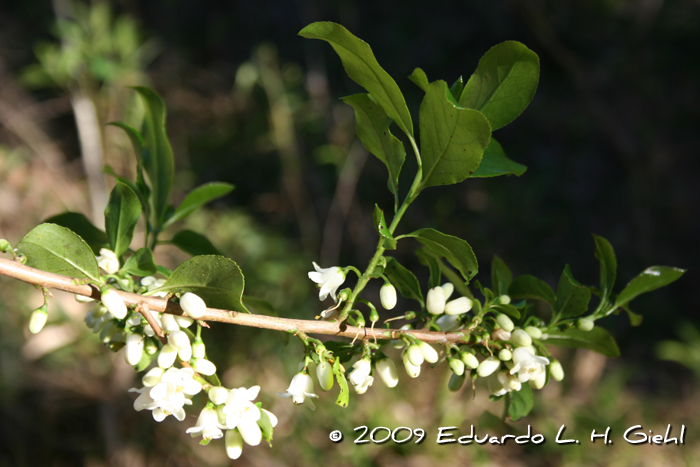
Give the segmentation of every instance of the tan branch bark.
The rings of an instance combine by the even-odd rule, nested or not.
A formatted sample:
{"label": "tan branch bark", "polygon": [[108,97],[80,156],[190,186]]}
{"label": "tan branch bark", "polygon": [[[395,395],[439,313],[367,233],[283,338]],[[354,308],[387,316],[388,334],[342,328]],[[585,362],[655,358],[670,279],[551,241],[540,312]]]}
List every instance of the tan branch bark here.
{"label": "tan branch bark", "polygon": [[[360,340],[379,339],[397,339],[403,334],[409,334],[425,342],[437,344],[466,341],[469,335],[462,332],[432,332],[420,330],[375,329],[351,327],[341,323],[311,320],[291,319],[208,308],[201,321],[212,321],[286,332],[302,331],[307,334],[315,334],[348,337]],[[35,269],[11,260],[0,258],[0,274],[31,284],[85,296],[100,300],[100,292],[96,286],[79,284],[77,279]],[[179,305],[161,298],[117,291],[129,307],[145,306],[152,311],[183,315],[183,312]]]}

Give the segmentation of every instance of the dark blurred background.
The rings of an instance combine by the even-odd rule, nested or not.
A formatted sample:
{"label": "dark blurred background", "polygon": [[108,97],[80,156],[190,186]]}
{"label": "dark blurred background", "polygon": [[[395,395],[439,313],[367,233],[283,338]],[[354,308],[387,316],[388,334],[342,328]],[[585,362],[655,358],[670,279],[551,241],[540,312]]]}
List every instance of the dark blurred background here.
{"label": "dark blurred background", "polygon": [[[670,265],[689,269],[680,281],[631,303],[645,321],[634,329],[623,314],[602,322],[620,342],[622,358],[607,362],[585,352],[563,352],[561,358],[571,364],[571,379],[550,395],[552,409],[539,402],[531,420],[541,431],[568,421],[583,428],[639,423],[642,416],[662,428],[689,415],[700,369],[700,347],[692,283],[700,281],[695,265],[700,259],[699,182],[700,116],[700,3],[693,0],[625,0],[468,2],[362,1],[117,1],[85,3],[4,0],[0,5],[0,236],[15,243],[40,220],[66,210],[86,212],[99,224],[99,195],[114,182],[92,173],[86,161],[90,124],[80,123],[81,102],[94,105],[102,160],[123,175],[133,172],[133,155],[120,130],[103,126],[112,120],[138,121],[139,111],[128,85],[149,85],[161,94],[169,108],[168,126],[178,169],[175,200],[200,183],[219,180],[236,184],[236,191],[187,222],[187,227],[208,235],[218,248],[241,264],[249,291],[272,302],[282,316],[311,318],[321,310],[305,273],[313,259],[324,265],[365,265],[377,243],[370,216],[375,202],[389,212],[393,201],[386,188],[385,168],[355,139],[353,112],[337,98],[362,90],[345,75],[340,61],[327,43],[300,38],[296,32],[313,21],[336,21],[370,44],[379,62],[398,82],[416,119],[422,92],[406,78],[418,66],[433,80],[467,79],[489,47],[506,40],[520,40],[539,55],[542,67],[538,92],[528,109],[514,122],[495,133],[509,157],[529,167],[522,177],[471,180],[454,186],[427,189],[410,208],[400,231],[429,226],[468,240],[482,265],[479,279],[486,284],[491,257],[497,253],[516,274],[533,274],[554,285],[567,262],[578,280],[595,286],[598,276],[592,233],[608,238],[618,255],[618,288],[649,265]],[[0,279],[1,465],[219,465],[227,462],[191,452],[223,450],[173,445],[185,429],[173,422],[169,431],[129,408],[133,374],[80,328],[85,311],[66,299],[55,327],[63,330],[61,345],[30,347],[23,323],[38,295],[32,288]],[[295,371],[301,346],[272,339],[273,332],[214,328],[215,337],[236,340],[217,357],[235,366],[228,379],[234,387],[264,380],[278,386],[262,387],[268,400],[291,412],[273,449],[245,447],[241,464],[298,465],[340,457],[340,464],[419,465],[438,459],[492,465],[605,465],[612,457],[598,448],[586,453],[554,445],[522,451],[518,446],[449,451],[430,446],[355,450],[349,435],[341,448],[326,440],[333,422],[349,427],[370,423],[363,400],[353,399],[353,416],[334,407],[329,395],[314,418],[274,400]],[[690,446],[631,451],[621,444],[615,452],[620,465],[653,465],[660,451],[669,465],[692,465],[700,450],[696,441]],[[406,423],[440,424],[436,399],[456,397],[423,382],[433,397],[429,411],[412,393],[383,423],[399,427],[399,411],[414,410]],[[405,244],[395,254],[424,281],[427,276],[412,254],[415,245]],[[400,178],[405,193],[416,169],[410,153]],[[173,263],[187,257],[166,245],[159,260]],[[675,340],[672,364],[658,343]],[[57,27],[57,19],[83,24],[82,28]],[[368,405],[380,411],[385,390]],[[295,357],[269,362],[291,349]]]}

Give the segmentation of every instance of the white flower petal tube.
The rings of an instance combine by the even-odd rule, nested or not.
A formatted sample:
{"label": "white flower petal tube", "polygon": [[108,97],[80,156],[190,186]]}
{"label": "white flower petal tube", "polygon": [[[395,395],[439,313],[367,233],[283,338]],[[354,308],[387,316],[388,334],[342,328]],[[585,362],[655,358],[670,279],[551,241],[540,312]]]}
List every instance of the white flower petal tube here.
{"label": "white flower petal tube", "polygon": [[107,288],[103,290],[101,296],[101,300],[104,305],[113,316],[118,319],[123,319],[126,317],[127,311],[126,305],[121,297],[116,291],[112,289]]}
{"label": "white flower petal tube", "polygon": [[396,387],[399,381],[398,374],[396,367],[393,361],[389,358],[385,358],[376,362],[376,371],[380,378],[387,387],[392,388]]}
{"label": "white flower petal tube", "polygon": [[331,365],[324,359],[322,359],[316,368],[316,373],[319,384],[322,390],[327,391],[331,389],[333,385],[333,373]]}
{"label": "white flower petal tube", "polygon": [[285,398],[292,397],[293,404],[300,405],[306,403],[312,411],[316,409],[310,398],[319,398],[314,392],[314,388],[313,381],[310,375],[300,372],[294,376],[287,391],[283,393],[277,392],[278,396]]}
{"label": "white flower petal tube", "polygon": [[444,311],[446,315],[459,315],[467,312],[472,309],[472,302],[469,298],[465,297],[461,297],[446,303]]}
{"label": "white flower petal tube", "polygon": [[348,379],[355,390],[358,394],[363,394],[367,391],[368,387],[372,385],[374,378],[370,376],[371,370],[371,362],[367,359],[361,359],[353,364],[353,371],[349,374]]}
{"label": "white flower petal tube", "polygon": [[445,310],[446,300],[444,291],[442,287],[438,286],[433,288],[428,291],[426,299],[426,307],[429,313],[434,315],[438,315],[442,314]]}
{"label": "white flower petal tube", "polygon": [[139,363],[142,357],[144,346],[144,339],[142,335],[138,334],[132,334],[127,337],[126,341],[125,352],[125,358],[126,362],[130,365],[135,366]]}

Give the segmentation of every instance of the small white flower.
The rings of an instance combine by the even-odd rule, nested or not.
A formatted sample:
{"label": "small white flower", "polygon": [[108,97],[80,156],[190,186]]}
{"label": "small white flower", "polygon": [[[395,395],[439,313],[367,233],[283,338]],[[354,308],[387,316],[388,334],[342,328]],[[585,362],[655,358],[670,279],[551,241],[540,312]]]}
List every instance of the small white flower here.
{"label": "small white flower", "polygon": [[119,261],[115,253],[108,249],[104,248],[100,249],[100,256],[96,257],[99,267],[101,268],[109,274],[114,274],[119,271],[120,267]]}
{"label": "small white flower", "polygon": [[331,389],[333,385],[333,373],[331,365],[324,359],[322,357],[320,363],[316,367],[316,373],[319,384],[322,390],[327,391]]}
{"label": "small white flower", "polygon": [[479,362],[475,355],[468,352],[464,352],[461,356],[460,358],[468,368],[473,369],[477,368],[479,366]]}
{"label": "small white flower", "polygon": [[294,376],[287,391],[283,393],[277,392],[278,396],[285,398],[292,397],[293,404],[301,405],[306,402],[309,406],[311,410],[315,410],[315,407],[313,403],[309,398],[319,398],[314,392],[314,387],[312,378],[307,374],[300,372]]}
{"label": "small white flower", "polygon": [[308,276],[311,280],[320,285],[319,299],[322,301],[330,294],[334,301],[336,301],[336,293],[338,288],[342,285],[345,280],[345,274],[340,267],[320,268],[314,261],[313,264],[315,271],[308,272]]}
{"label": "small white flower", "polygon": [[202,298],[197,295],[193,293],[188,292],[183,294],[180,300],[180,305],[183,310],[187,313],[187,315],[193,319],[199,319],[205,314],[206,310],[206,305]]}
{"label": "small white flower", "polygon": [[222,426],[219,425],[217,413],[216,409],[211,407],[206,407],[201,411],[195,426],[186,430],[186,433],[190,434],[193,438],[201,435],[204,440],[219,439],[223,437],[223,433],[221,430]]}
{"label": "small white flower", "polygon": [[104,305],[112,315],[116,318],[120,320],[125,318],[127,313],[127,309],[123,299],[115,290],[108,288],[102,292],[101,296],[101,300]]}
{"label": "small white flower", "polygon": [[395,387],[398,383],[398,373],[395,365],[393,361],[389,358],[385,358],[376,362],[376,371],[380,378],[387,387],[391,388]]}
{"label": "small white flower", "polygon": [[372,369],[370,360],[366,359],[361,359],[353,364],[353,369],[349,375],[348,379],[357,393],[359,394],[363,394],[367,391],[368,387],[372,385],[374,378],[370,374]]}
{"label": "small white flower", "polygon": [[252,402],[258,395],[260,388],[259,386],[254,386],[248,389],[241,387],[230,391],[227,399],[226,404],[222,410],[226,417],[226,428],[230,430],[237,428],[244,441],[248,444],[254,446],[259,444],[262,438],[262,433],[257,422],[261,417],[260,409]]}
{"label": "small white flower", "polygon": [[205,345],[200,337],[195,337],[195,341],[193,342],[191,347],[192,349],[192,357],[197,358],[204,358],[206,354],[206,349]]}
{"label": "small white flower", "polygon": [[77,294],[75,294],[75,300],[80,303],[87,303],[92,302],[95,300],[93,298]]}
{"label": "small white flower", "polygon": [[150,370],[144,375],[142,379],[142,383],[144,387],[152,387],[156,385],[160,380],[162,376],[165,372],[165,370],[159,367],[155,367]]}
{"label": "small white flower", "polygon": [[511,375],[518,374],[518,378],[520,382],[525,382],[537,378],[540,374],[545,372],[545,366],[549,364],[550,362],[547,358],[533,355],[530,349],[523,347],[519,347],[513,351],[512,361],[515,365],[511,368],[510,373]]}
{"label": "small white flower", "polygon": [[426,299],[426,307],[428,312],[434,315],[438,315],[442,314],[445,310],[446,301],[444,291],[442,287],[438,286],[433,288],[428,291]]}
{"label": "small white flower", "polygon": [[176,322],[181,329],[187,328],[193,324],[194,320],[191,318],[187,316],[173,315],[175,319]]}
{"label": "small white flower", "polygon": [[461,297],[446,303],[444,311],[446,315],[459,315],[467,312],[472,309],[472,302],[469,298],[465,297]]}
{"label": "small white flower", "polygon": [[496,323],[505,331],[510,332],[514,329],[514,325],[512,321],[507,315],[503,314],[499,314],[496,318]]}
{"label": "small white flower", "polygon": [[408,351],[406,350],[402,353],[402,358],[406,372],[412,378],[416,378],[420,375],[421,366],[413,365],[410,360],[408,356]]}
{"label": "small white flower", "polygon": [[135,366],[139,363],[142,357],[144,346],[144,339],[142,335],[138,334],[132,334],[127,337],[126,341],[125,352],[125,358],[126,362],[130,365]]}
{"label": "small white flower", "polygon": [[499,369],[501,365],[501,361],[494,357],[489,357],[481,362],[477,368],[477,375],[481,377],[486,377],[494,373]]}
{"label": "small white flower", "polygon": [[506,394],[508,391],[499,380],[498,373],[493,373],[486,378],[487,387],[490,393],[495,396],[500,396]]}
{"label": "small white flower", "polygon": [[542,337],[542,333],[540,329],[536,327],[532,326],[526,326],[524,330],[534,339],[539,339]]}
{"label": "small white flower", "polygon": [[190,368],[170,368],[161,375],[160,381],[153,386],[136,389],[132,388],[129,392],[139,392],[140,396],[134,401],[134,408],[138,411],[146,409],[151,410],[155,420],[160,422],[171,414],[180,421],[185,419],[184,405],[191,405],[191,401],[185,396],[192,396],[197,394],[202,390],[202,385],[193,379],[194,371]]}
{"label": "small white flower", "polygon": [[537,375],[534,379],[530,379],[530,384],[536,389],[541,389],[545,386],[546,382],[546,372],[542,372],[541,374]]}
{"label": "small white flower", "polygon": [[500,371],[496,374],[499,381],[508,392],[515,391],[520,391],[522,387],[522,384],[518,377],[512,375],[506,371]]}
{"label": "small white flower", "polygon": [[387,310],[391,310],[396,306],[397,302],[397,295],[395,287],[389,283],[385,283],[380,290],[380,300],[383,308]]}
{"label": "small white flower", "polygon": [[576,323],[577,328],[583,331],[587,332],[592,330],[595,326],[595,321],[589,318],[579,318]]}

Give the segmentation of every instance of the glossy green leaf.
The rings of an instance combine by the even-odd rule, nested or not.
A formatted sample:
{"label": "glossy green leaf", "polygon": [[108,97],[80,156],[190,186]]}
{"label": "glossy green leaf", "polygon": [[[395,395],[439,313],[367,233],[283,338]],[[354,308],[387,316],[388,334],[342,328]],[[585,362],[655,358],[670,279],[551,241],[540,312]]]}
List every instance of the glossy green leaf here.
{"label": "glossy green leaf", "polygon": [[495,304],[490,307],[499,312],[507,315],[515,319],[520,319],[521,315],[519,310],[512,305],[500,304]]}
{"label": "glossy green leaf", "polygon": [[491,284],[492,288],[497,295],[507,295],[510,285],[512,282],[512,274],[510,270],[500,257],[494,254],[491,267]]}
{"label": "glossy green leaf", "polygon": [[[114,177],[115,181],[122,183],[132,189],[139,199],[143,213],[148,214],[150,211],[150,207],[148,203],[148,198],[151,190],[146,186],[144,181],[140,187],[132,181],[118,175],[111,166],[105,164],[103,168],[103,173],[107,174]],[[149,218],[147,214],[145,218]]]}
{"label": "glossy green leaf", "polygon": [[383,108],[389,117],[409,136],[413,136],[413,124],[404,98],[398,86],[394,80],[378,63],[369,45],[355,36],[342,26],[331,22],[315,22],[302,29],[299,33],[302,37],[327,41],[334,49],[339,56],[349,77],[369,92]]}
{"label": "glossy green leaf", "polygon": [[108,247],[108,239],[106,233],[94,226],[82,213],[67,212],[48,218],[44,222],[58,225],[69,229],[81,237],[90,247],[95,254],[99,254],[99,249]]}
{"label": "glossy green leaf", "polygon": [[483,157],[479,166],[470,177],[473,178],[482,178],[495,177],[505,175],[512,175],[521,176],[527,169],[527,167],[512,160],[507,157],[500,144],[492,137],[488,145],[484,151]]}
{"label": "glossy green leaf", "polygon": [[177,207],[172,215],[163,225],[164,228],[186,217],[199,208],[210,202],[231,192],[235,188],[231,184],[219,182],[215,182],[199,186],[190,192],[184,199],[181,204]]}
{"label": "glossy green leaf", "polygon": [[130,257],[126,260],[122,268],[122,271],[142,277],[156,274],[158,270],[152,251],[148,248],[143,247],[139,249]]}
{"label": "glossy green leaf", "polygon": [[459,102],[462,93],[464,88],[464,84],[462,76],[460,76],[453,84],[450,88],[450,91],[452,95],[457,102]]}
{"label": "glossy green leaf", "polygon": [[389,128],[391,121],[382,107],[375,102],[369,94],[355,94],[341,99],[346,103],[352,106],[355,112],[357,136],[368,151],[377,157],[387,167],[389,174],[388,186],[394,195],[398,197],[398,183],[400,170],[405,160],[406,152],[403,144],[391,133]]}
{"label": "glossy green leaf", "polygon": [[17,250],[27,258],[26,265],[41,270],[76,278],[87,278],[97,282],[100,280],[100,274],[96,258],[93,252],[86,242],[68,228],[53,224],[44,223],[39,225],[30,231],[17,245]]}
{"label": "glossy green leaf", "polygon": [[411,75],[410,74],[408,78],[413,82],[421,89],[425,92],[427,92],[429,85],[429,81],[424,71],[420,68],[415,68]]}
{"label": "glossy green leaf", "polygon": [[511,284],[508,290],[508,295],[514,299],[534,299],[544,301],[552,305],[554,305],[556,298],[555,294],[551,287],[546,283],[535,277],[530,275],[523,275],[516,278]]}
{"label": "glossy green leaf", "polygon": [[143,87],[132,87],[142,98],[145,109],[143,139],[143,165],[151,184],[152,192],[152,204],[153,208],[152,221],[155,227],[160,226],[167,207],[174,176],[174,164],[173,153],[166,132],[166,112],[165,105],[161,97],[151,89]]}
{"label": "glossy green leaf", "polygon": [[442,275],[439,261],[426,247],[422,247],[415,251],[417,256],[418,256],[420,263],[428,267],[430,275],[428,287],[433,288],[441,285],[442,280],[441,279]]}
{"label": "glossy green leaf", "polygon": [[[440,271],[445,278],[445,280],[450,282],[455,286],[455,291],[461,295],[469,298],[473,298],[473,294],[465,282],[456,271],[444,262],[441,256],[426,248],[423,247],[416,251],[421,253],[420,255],[430,256],[435,260],[439,267]],[[440,280],[437,285],[440,285]]]}
{"label": "glossy green leaf", "polygon": [[478,265],[477,260],[470,245],[465,241],[457,237],[447,235],[433,229],[421,229],[405,235],[405,237],[413,237],[440,257],[443,258],[459,271],[467,283],[478,273]]}
{"label": "glossy green leaf", "polygon": [[336,358],[333,365],[333,372],[337,380],[340,391],[337,398],[335,403],[340,406],[346,408],[349,402],[349,389],[346,378],[343,372],[341,367],[340,360]]}
{"label": "glossy green leaf", "polygon": [[241,301],[244,288],[244,277],[239,267],[233,260],[220,256],[210,255],[206,256],[196,256],[184,262],[176,269],[172,273],[163,286],[152,291],[181,292],[191,292],[197,294],[204,300],[208,307],[237,311],[247,312]]}
{"label": "glossy green leaf", "polygon": [[266,300],[246,295],[245,294],[242,300],[247,309],[251,310],[256,314],[260,314],[270,316],[278,316],[273,306]]}
{"label": "glossy green leaf", "polygon": [[680,278],[684,274],[685,270],[679,268],[663,266],[653,266],[648,268],[631,280],[623,290],[618,295],[611,311],[628,303],[639,295],[645,293],[649,292],[669,284]]}
{"label": "glossy green leaf", "polygon": [[403,266],[393,257],[386,257],[387,263],[384,273],[389,280],[403,297],[410,299],[417,300],[422,306],[423,302],[423,298],[419,283],[414,274]]}
{"label": "glossy green leaf", "polygon": [[618,346],[614,339],[607,330],[599,326],[595,326],[591,331],[582,331],[575,327],[569,328],[564,331],[557,331],[548,333],[548,338],[545,342],[548,344],[573,348],[583,348],[591,350],[611,358],[618,357],[620,353]]}
{"label": "glossy green leaf", "polygon": [[573,277],[569,266],[567,265],[562,274],[558,286],[556,300],[554,306],[554,310],[559,318],[571,318],[579,316],[587,312],[591,294],[590,289],[582,285],[577,281]]}
{"label": "glossy green leaf", "polygon": [[481,111],[490,122],[492,132],[508,124],[523,112],[532,100],[537,88],[539,77],[539,60],[538,55],[521,43],[514,41],[507,41],[492,47],[480,60],[477,68],[466,84],[459,101],[461,106]]}
{"label": "glossy green leaf", "polygon": [[508,416],[511,421],[516,421],[528,415],[533,408],[534,402],[533,392],[529,384],[525,383],[522,386],[520,391],[513,391],[508,393],[507,396],[509,398],[508,409]]}
{"label": "glossy green leaf", "polygon": [[105,209],[105,222],[106,232],[109,239],[112,251],[119,257],[128,249],[133,237],[134,230],[141,214],[141,205],[138,197],[131,188],[121,182],[117,182],[110,195],[109,201]]}
{"label": "glossy green leaf", "polygon": [[377,232],[384,240],[383,245],[385,249],[393,250],[396,249],[396,245],[397,243],[393,236],[389,230],[385,219],[383,211],[375,203],[375,207],[373,217],[375,228]]}
{"label": "glossy green leaf", "polygon": [[270,418],[264,410],[260,410],[260,417],[257,422],[261,430],[263,439],[271,446],[271,442],[273,438],[273,427]]}
{"label": "glossy green leaf", "polygon": [[205,255],[220,255],[218,249],[203,235],[190,230],[180,230],[171,240],[172,243],[183,251],[194,256]]}
{"label": "glossy green leaf", "polygon": [[452,97],[444,80],[431,83],[420,106],[420,125],[422,168],[422,177],[421,188],[459,183],[469,177],[478,167],[491,136],[489,124],[483,114],[473,109],[459,108],[447,99]]}
{"label": "glossy green leaf", "polygon": [[615,253],[610,243],[604,238],[600,236],[593,235],[596,246],[595,255],[600,264],[600,281],[602,297],[602,300],[607,300],[611,294],[615,283],[617,271],[617,265]]}
{"label": "glossy green leaf", "polygon": [[143,137],[139,131],[121,122],[112,122],[107,125],[112,125],[122,129],[126,133],[130,140],[134,151],[137,163],[136,172],[136,183],[127,180],[117,176],[110,167],[111,173],[106,171],[115,177],[119,181],[128,185],[136,192],[142,204],[143,213],[150,213],[150,207],[148,204],[149,197],[151,192],[144,179],[144,152]]}

